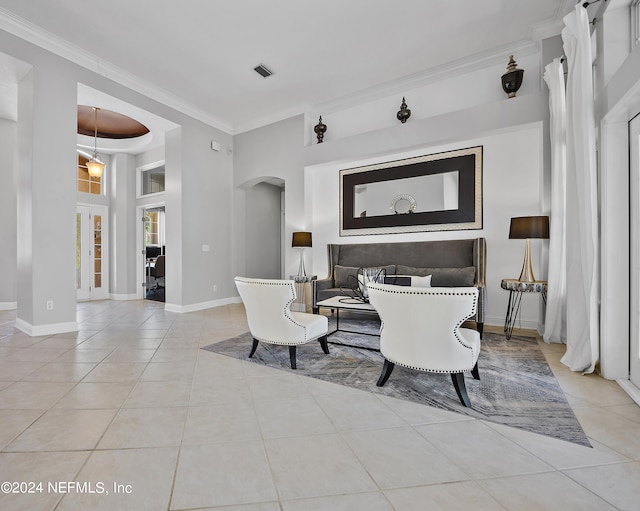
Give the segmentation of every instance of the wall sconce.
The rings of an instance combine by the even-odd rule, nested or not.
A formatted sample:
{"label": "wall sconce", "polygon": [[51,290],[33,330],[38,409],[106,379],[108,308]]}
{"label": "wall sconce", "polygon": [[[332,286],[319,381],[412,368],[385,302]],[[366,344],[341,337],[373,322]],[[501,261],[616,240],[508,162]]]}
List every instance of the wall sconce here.
{"label": "wall sconce", "polygon": [[401,121],[401,123],[405,123],[409,118],[411,115],[411,110],[407,108],[407,106],[404,96],[402,102],[400,109],[397,113],[397,119]]}
{"label": "wall sconce", "polygon": [[504,91],[508,96],[508,98],[512,98],[516,96],[516,93],[522,85],[524,70],[518,68],[512,54],[507,67],[507,72],[501,76],[502,87]]}
{"label": "wall sconce", "polygon": [[314,132],[316,133],[317,137],[317,142],[318,144],[323,142],[324,133],[326,132],[327,128],[327,126],[322,122],[322,118],[320,115],[319,119],[319,123],[318,124],[314,126]]}
{"label": "wall sconce", "polygon": [[509,239],[526,239],[526,243],[525,254],[521,273],[518,280],[522,282],[535,282],[532,266],[530,248],[530,239],[534,238],[539,239],[549,239],[549,216],[529,216],[527,217],[516,217],[511,219],[509,237]]}
{"label": "wall sconce", "polygon": [[312,247],[312,232],[293,232],[292,239],[292,247],[300,248],[300,260],[299,264],[298,277],[302,278],[306,276],[306,273],[304,263],[304,257],[303,253],[305,248]]}

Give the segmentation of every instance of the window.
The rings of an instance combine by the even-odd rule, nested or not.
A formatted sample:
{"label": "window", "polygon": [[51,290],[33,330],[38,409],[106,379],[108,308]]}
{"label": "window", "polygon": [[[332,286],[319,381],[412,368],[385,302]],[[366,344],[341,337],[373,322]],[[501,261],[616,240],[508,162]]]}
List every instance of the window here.
{"label": "window", "polygon": [[89,160],[90,159],[82,154],[78,153],[77,172],[77,191],[80,192],[101,195],[102,193],[102,177],[90,177],[86,165]]}
{"label": "window", "polygon": [[143,167],[138,169],[139,174],[138,183],[138,197],[161,193],[165,192],[165,167],[163,162]]}

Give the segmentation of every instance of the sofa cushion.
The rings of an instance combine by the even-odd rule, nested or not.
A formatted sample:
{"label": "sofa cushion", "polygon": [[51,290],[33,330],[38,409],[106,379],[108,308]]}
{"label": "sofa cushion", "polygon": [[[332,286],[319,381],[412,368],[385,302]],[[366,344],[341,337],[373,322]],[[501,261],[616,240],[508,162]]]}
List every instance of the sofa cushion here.
{"label": "sofa cushion", "polygon": [[[352,288],[357,281],[357,276],[359,267],[351,267],[338,265],[334,265],[334,284],[336,288],[344,287],[348,288]],[[385,265],[377,268],[384,269],[386,274],[391,274],[395,273],[396,265]],[[353,279],[350,279],[349,276],[353,276]]]}
{"label": "sofa cushion", "polygon": [[464,287],[473,286],[475,282],[475,267],[451,268],[418,268],[401,265],[397,265],[397,270],[398,274],[425,276],[431,275],[431,285],[435,287]]}

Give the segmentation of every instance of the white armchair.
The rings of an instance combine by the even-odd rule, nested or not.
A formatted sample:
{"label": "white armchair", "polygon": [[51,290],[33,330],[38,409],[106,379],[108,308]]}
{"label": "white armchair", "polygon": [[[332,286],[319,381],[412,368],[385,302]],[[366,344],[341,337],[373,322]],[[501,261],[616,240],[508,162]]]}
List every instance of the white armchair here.
{"label": "white armchair", "polygon": [[260,340],[265,343],[285,345],[289,346],[290,361],[292,369],[296,369],[296,346],[315,340],[319,341],[325,354],[329,353],[327,341],[328,325],[328,317],[308,313],[291,311],[290,306],[297,296],[293,280],[281,280],[235,277],[235,283],[246,310],[248,325],[254,339],[253,344],[249,357],[253,357]]}
{"label": "white armchair", "polygon": [[396,364],[409,368],[433,372],[450,373],[457,395],[464,406],[471,407],[465,384],[463,372],[470,371],[475,379],[479,379],[477,363],[480,351],[480,334],[475,330],[460,327],[464,321],[475,315],[478,301],[478,289],[474,287],[420,288],[371,283],[368,288],[370,303],[374,306],[382,321],[380,347],[385,360],[377,385],[384,386]]}

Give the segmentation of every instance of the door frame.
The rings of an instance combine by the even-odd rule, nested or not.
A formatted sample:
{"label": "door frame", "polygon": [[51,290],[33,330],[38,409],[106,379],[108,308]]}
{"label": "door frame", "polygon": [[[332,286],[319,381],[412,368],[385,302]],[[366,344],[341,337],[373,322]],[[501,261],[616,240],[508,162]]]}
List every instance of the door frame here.
{"label": "door frame", "polygon": [[[109,298],[109,208],[105,205],[92,204],[80,202],[76,204],[76,213],[89,215],[87,223],[81,222],[81,252],[83,252],[81,259],[81,265],[82,281],[86,279],[91,283],[88,290],[77,289],[76,298],[79,301],[101,300]],[[93,225],[91,220],[96,214],[100,214],[102,218],[101,225],[102,236],[101,237],[101,284],[100,288],[96,288],[94,284],[95,270],[95,259],[94,246],[90,244],[94,237]]]}
{"label": "door frame", "polygon": [[628,125],[629,133],[629,157],[630,229],[629,233],[630,245],[630,324],[629,347],[629,383],[640,390],[640,113],[630,120]]}
{"label": "door frame", "polygon": [[137,299],[146,299],[146,263],[144,239],[144,230],[143,230],[145,210],[161,207],[165,207],[165,215],[166,213],[166,208],[164,200],[159,202],[157,202],[136,206],[136,265],[137,269],[136,274],[136,295]]}

